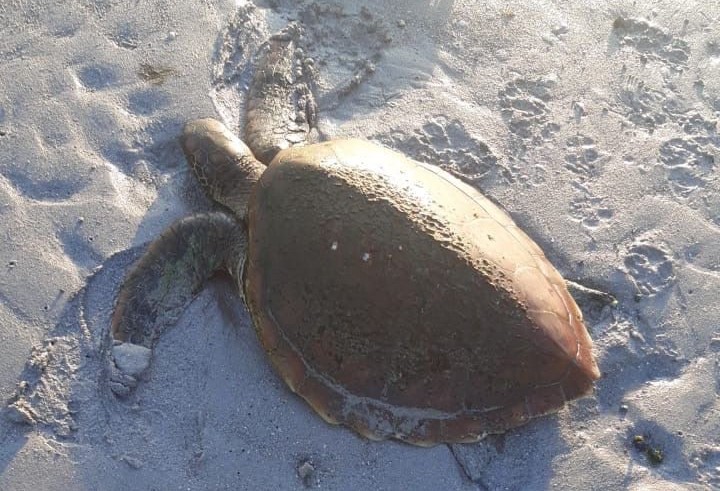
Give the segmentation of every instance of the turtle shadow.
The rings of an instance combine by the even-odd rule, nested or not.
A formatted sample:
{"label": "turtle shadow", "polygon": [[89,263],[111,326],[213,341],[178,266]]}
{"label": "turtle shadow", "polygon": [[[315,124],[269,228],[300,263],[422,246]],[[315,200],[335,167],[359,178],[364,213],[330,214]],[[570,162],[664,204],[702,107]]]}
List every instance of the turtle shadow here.
{"label": "turtle shadow", "polygon": [[490,435],[476,444],[458,444],[450,445],[451,450],[467,479],[482,489],[547,489],[553,476],[552,462],[557,456],[569,452],[569,447],[561,434],[559,421],[556,414],[533,420],[524,426],[510,430],[501,435]]}

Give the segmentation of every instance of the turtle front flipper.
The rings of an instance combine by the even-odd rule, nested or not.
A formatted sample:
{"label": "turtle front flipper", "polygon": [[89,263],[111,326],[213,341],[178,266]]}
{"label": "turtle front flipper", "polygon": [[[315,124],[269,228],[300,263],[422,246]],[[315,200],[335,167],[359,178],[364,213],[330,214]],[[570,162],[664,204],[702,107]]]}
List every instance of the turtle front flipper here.
{"label": "turtle front flipper", "polygon": [[153,346],[165,329],[175,324],[187,304],[200,290],[204,282],[216,272],[226,270],[239,281],[245,251],[246,235],[243,225],[230,215],[222,212],[199,214],[180,220],[163,232],[161,236],[152,242],[126,278],[120,291],[111,323],[111,334],[113,339],[110,387],[119,396],[127,395],[137,384],[138,377],[149,365]]}
{"label": "turtle front flipper", "polygon": [[270,38],[260,59],[248,94],[245,133],[244,139],[257,158],[267,165],[280,150],[311,141],[317,137],[316,111],[314,92],[314,80],[315,76],[311,60],[304,57],[299,45],[303,29],[296,23],[291,23],[284,29]]}

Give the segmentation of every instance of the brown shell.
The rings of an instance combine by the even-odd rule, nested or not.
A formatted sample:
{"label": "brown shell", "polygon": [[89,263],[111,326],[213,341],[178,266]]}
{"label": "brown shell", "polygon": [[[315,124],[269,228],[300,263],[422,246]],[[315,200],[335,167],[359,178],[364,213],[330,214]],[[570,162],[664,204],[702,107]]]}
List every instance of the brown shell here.
{"label": "brown shell", "polygon": [[589,393],[599,374],[581,314],[562,278],[533,241],[503,211],[471,187],[438,168],[420,163],[363,140],[341,140],[281,151],[262,176],[248,204],[249,245],[245,271],[245,296],[260,338],[282,378],[328,422],[346,424],[371,439],[394,438],[425,446],[441,442],[467,442],[523,424],[530,418],[559,409],[567,401]]}

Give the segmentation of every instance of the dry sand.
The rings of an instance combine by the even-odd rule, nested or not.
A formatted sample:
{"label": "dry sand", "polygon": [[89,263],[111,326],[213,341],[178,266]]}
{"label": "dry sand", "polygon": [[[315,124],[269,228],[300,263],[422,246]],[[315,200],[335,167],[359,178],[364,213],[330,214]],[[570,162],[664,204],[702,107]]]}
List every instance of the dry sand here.
{"label": "dry sand", "polygon": [[[0,418],[0,490],[244,489],[574,489],[707,489],[720,487],[720,181],[718,177],[720,94],[720,8],[712,2],[590,1],[485,2],[441,0],[302,2],[279,0],[240,5],[224,0],[3,0],[0,9],[0,395],[7,402]],[[463,175],[502,205],[539,244],[567,278],[617,296],[615,308],[581,300],[603,375],[594,396],[570,404],[564,411],[480,444],[422,449],[393,442],[368,443],[346,429],[327,426],[273,374],[246,317],[229,284],[217,280],[192,303],[179,324],[162,339],[148,379],[128,402],[110,397],[102,378],[109,315],[123,274],[148,241],[179,216],[211,207],[187,172],[176,138],[185,119],[216,116],[239,129],[243,92],[252,71],[252,55],[264,38],[293,18],[306,24],[321,77],[321,122],[327,134],[368,137]],[[664,458],[655,465],[632,439],[641,434]]]}

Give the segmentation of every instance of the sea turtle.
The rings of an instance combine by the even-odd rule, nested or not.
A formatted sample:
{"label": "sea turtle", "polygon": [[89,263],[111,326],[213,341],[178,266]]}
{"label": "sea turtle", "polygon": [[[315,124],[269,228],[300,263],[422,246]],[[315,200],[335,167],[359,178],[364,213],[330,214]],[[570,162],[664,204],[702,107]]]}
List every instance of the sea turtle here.
{"label": "sea turtle", "polygon": [[537,245],[501,209],[469,185],[433,165],[426,165],[369,141],[353,139],[308,143],[315,121],[310,64],[299,62],[300,27],[292,26],[271,37],[258,64],[247,100],[246,145],[216,120],[202,119],[187,123],[180,141],[191,167],[208,195],[223,207],[222,211],[183,218],[155,240],[124,281],[112,320],[113,349],[112,388],[120,395],[128,394],[148,364],[152,346],[164,328],[174,323],[184,306],[216,270],[227,270],[236,280],[264,349],[283,380],[329,423],[346,425],[370,439],[394,438],[424,447],[442,442],[475,442],[488,433],[499,433],[562,407],[566,401],[588,394],[599,374],[582,316],[565,283]]}

